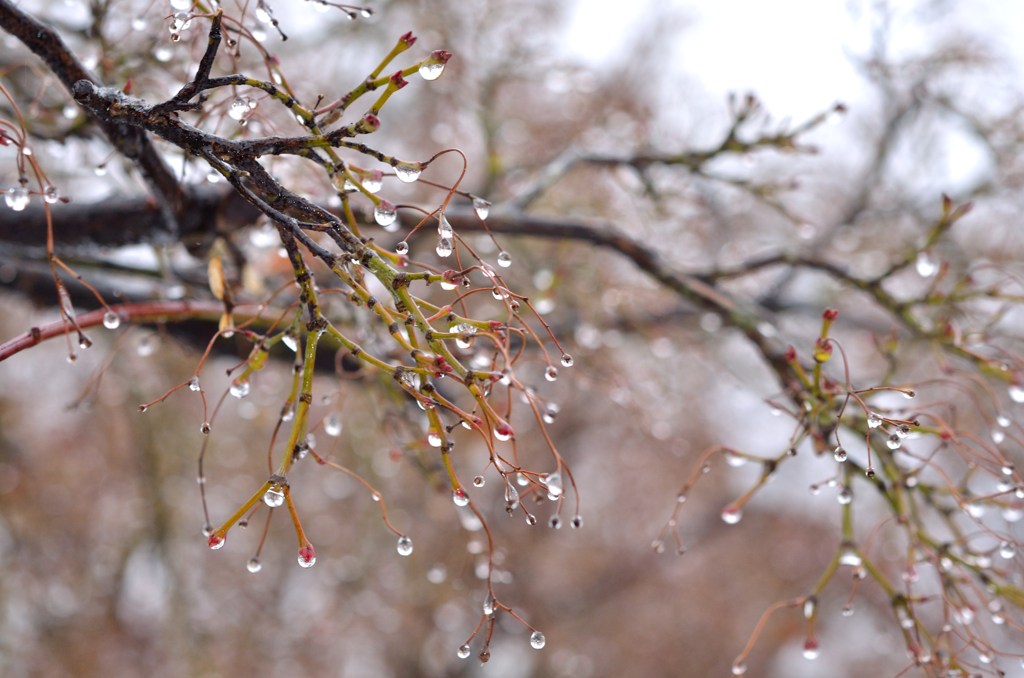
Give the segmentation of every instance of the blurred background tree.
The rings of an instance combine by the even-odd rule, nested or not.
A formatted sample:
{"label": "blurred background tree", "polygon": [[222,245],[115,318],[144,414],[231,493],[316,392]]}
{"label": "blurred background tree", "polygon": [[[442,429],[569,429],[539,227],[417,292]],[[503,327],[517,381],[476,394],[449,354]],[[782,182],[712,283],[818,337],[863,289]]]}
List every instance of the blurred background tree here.
{"label": "blurred background tree", "polygon": [[[542,1],[389,2],[363,9],[318,1],[226,2],[212,78],[240,72],[279,91],[234,81],[209,90],[200,111],[180,88],[199,79],[217,2],[0,3],[4,40],[0,170],[8,209],[0,211],[1,337],[0,388],[0,663],[6,675],[222,675],[314,671],[335,675],[724,675],[820,676],[1020,674],[1021,668],[1021,421],[1019,166],[1021,93],[1004,15],[937,2],[849,4],[851,91],[796,111],[741,91],[721,99],[698,84],[703,63],[675,63],[701,15],[666,7],[635,16],[636,33],[603,59],[581,58],[623,13]],[[396,61],[411,86],[388,100],[369,143],[388,157],[345,178],[336,165],[267,153],[268,175],[368,237],[380,260],[438,277],[454,266],[435,249],[434,220],[412,230],[442,204],[473,291],[466,298],[477,318],[529,323],[540,339],[508,342],[515,359],[471,362],[485,336],[452,335],[452,353],[476,370],[516,367],[509,387],[497,381],[491,400],[509,408],[525,475],[492,462],[494,418],[467,432],[449,415],[444,439],[474,511],[453,506],[451,482],[430,439],[434,422],[411,397],[427,383],[455,402],[453,378],[389,344],[356,288],[387,296],[354,261],[338,264],[355,286],[315,270],[325,316],[375,357],[422,371],[415,385],[363,363],[338,344],[323,343],[306,423],[314,450],[286,476],[306,533],[316,545],[316,568],[297,568],[288,517],[267,524],[267,508],[245,511],[224,549],[210,554],[206,538],[263,483],[282,457],[296,405],[288,320],[269,328],[254,316],[281,317],[299,295],[279,231],[228,187],[231,180],[254,195],[241,155],[200,157],[199,148],[155,139],[155,116],[124,126],[111,117],[136,104],[109,91],[74,87],[73,66],[31,55],[62,52],[23,17],[24,10],[54,29],[98,83],[154,104],[177,101],[179,118],[225,141],[316,137],[312,117],[327,125],[333,100],[361,83],[406,30],[418,37]],[[397,159],[423,161],[450,147],[464,153],[431,160],[416,183],[397,182]],[[262,347],[272,357],[238,400],[226,395]],[[737,29],[725,53],[753,65],[759,59]],[[416,544],[409,558],[380,521],[383,502],[388,522]],[[398,220],[381,228],[372,211],[385,199],[398,207]],[[489,591],[524,620],[502,613],[480,616]],[[575,366],[566,370],[538,318],[548,323]],[[455,291],[415,288],[439,309]],[[456,656],[467,637],[474,657],[489,649],[489,664]],[[567,48],[569,20],[584,38],[582,51]],[[812,76],[778,72],[766,88]],[[456,55],[436,78],[437,48]],[[335,125],[357,125],[369,102]],[[539,653],[528,640],[536,628],[547,640]],[[523,493],[507,518],[508,487]],[[815,19],[809,2],[789,22]],[[342,464],[353,474],[311,463],[314,458]],[[473,197],[493,203],[481,222]],[[563,469],[564,490],[545,484]],[[283,90],[301,107],[281,106]]]}

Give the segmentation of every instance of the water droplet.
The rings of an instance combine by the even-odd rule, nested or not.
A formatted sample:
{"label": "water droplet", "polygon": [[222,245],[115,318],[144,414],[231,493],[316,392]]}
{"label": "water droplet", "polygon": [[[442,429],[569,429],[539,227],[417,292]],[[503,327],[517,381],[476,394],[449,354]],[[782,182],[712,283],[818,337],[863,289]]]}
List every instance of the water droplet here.
{"label": "water droplet", "polygon": [[262,570],[262,565],[258,558],[254,557],[248,561],[247,565],[247,569],[249,572],[255,574]]}
{"label": "water droplet", "polygon": [[273,18],[269,10],[261,0],[257,5],[255,12],[255,15],[258,21],[269,24],[273,22]]}
{"label": "water droplet", "polygon": [[537,517],[532,514],[527,512],[526,517],[526,523],[530,526],[535,526],[537,523]]}
{"label": "water droplet", "polygon": [[435,250],[439,257],[445,258],[451,255],[454,249],[453,241],[449,238],[441,237],[436,245]]}
{"label": "water droplet", "polygon": [[474,486],[478,488],[484,487],[485,483],[485,478],[481,475],[476,475],[472,481]]}
{"label": "water droplet", "polygon": [[504,495],[506,503],[506,511],[510,514],[519,506],[519,493],[517,488],[511,483],[506,482]]}
{"label": "water droplet", "polygon": [[572,367],[574,363],[574,360],[572,356],[568,354],[563,354],[561,357],[561,362],[562,366],[567,367]]}
{"label": "water droplet", "polygon": [[201,425],[200,430],[203,435],[208,435],[211,431],[211,424],[204,421]]}
{"label": "water droplet", "polygon": [[561,474],[556,472],[547,475],[542,478],[541,481],[547,488],[549,500],[554,501],[564,493]]}
{"label": "water droplet", "polygon": [[553,529],[561,529],[561,521],[560,517],[556,514],[551,516],[550,517],[548,522],[549,526]]}
{"label": "water droplet", "polygon": [[530,644],[533,649],[538,650],[543,649],[546,643],[546,639],[543,633],[539,631],[534,631],[530,637]]}
{"label": "water droplet", "polygon": [[841,613],[843,617],[848,617],[854,615],[854,607],[850,604],[846,604],[842,609]]}
{"label": "water droplet", "polygon": [[228,112],[228,116],[232,119],[240,122],[244,121],[254,107],[250,104],[256,103],[246,96],[237,96],[230,104]]}
{"label": "water droplet", "polygon": [[459,507],[466,507],[469,503],[469,496],[461,487],[454,490],[452,494],[453,503]]}
{"label": "water droplet", "polygon": [[169,30],[172,34],[181,31],[188,30],[191,25],[191,16],[188,12],[180,11],[173,15]]}
{"label": "water droplet", "polygon": [[408,556],[412,554],[413,550],[413,544],[411,539],[407,536],[403,535],[397,540],[397,551],[400,556]]}
{"label": "water droplet", "polygon": [[409,251],[409,244],[404,240],[396,243],[395,250],[396,254],[403,255],[407,254]]}
{"label": "water droplet", "polygon": [[44,189],[43,194],[44,201],[49,204],[54,204],[58,202],[60,196],[58,190],[55,186],[51,185],[47,185]]}
{"label": "water droplet", "polygon": [[484,220],[488,217],[489,211],[491,204],[490,202],[476,196],[473,200],[473,208],[479,219]]}
{"label": "water droplet", "polygon": [[850,544],[844,544],[841,548],[839,559],[839,563],[846,566],[857,567],[861,566],[863,561],[861,557],[854,546]]}
{"label": "water droplet", "polygon": [[482,609],[484,615],[489,616],[494,614],[495,604],[493,597],[488,593],[483,602]]}
{"label": "water droplet", "polygon": [[446,64],[435,62],[421,64],[418,70],[420,76],[425,80],[429,81],[436,80],[443,72]]}
{"label": "water droplet", "polygon": [[1008,388],[1008,393],[1012,401],[1016,403],[1024,403],[1024,386],[1017,383],[1013,383]]}
{"label": "water droplet", "polygon": [[739,660],[732,665],[731,670],[732,675],[736,676],[740,676],[745,674],[747,670],[747,665]]}
{"label": "water droplet", "polygon": [[136,352],[141,357],[147,357],[152,355],[156,349],[156,342],[152,337],[147,335],[140,338],[136,346]]}
{"label": "water droplet", "polygon": [[726,523],[730,525],[734,525],[740,522],[742,518],[742,510],[734,505],[726,506],[721,513],[721,519]]}
{"label": "water droplet", "polygon": [[201,388],[200,383],[198,376],[194,375],[190,379],[188,383],[188,387],[190,391],[194,392],[198,392]]}
{"label": "water droplet", "polygon": [[468,644],[464,644],[459,647],[457,653],[457,657],[461,659],[465,659],[469,657],[471,653],[471,649]]}
{"label": "water droplet", "polygon": [[998,445],[1005,441],[1005,433],[1001,429],[997,428],[991,431],[990,435],[993,442]]}
{"label": "water droplet", "polygon": [[107,311],[103,317],[103,324],[105,328],[113,330],[118,328],[121,323],[120,317],[112,311]]}
{"label": "water droplet", "polygon": [[545,371],[545,379],[550,382],[556,381],[558,377],[558,370],[553,366],[548,366]]}
{"label": "water droplet", "polygon": [[1005,541],[1000,543],[999,549],[999,553],[1001,558],[1008,560],[1014,558],[1016,552],[1016,548],[1014,544],[1010,542]]}
{"label": "water droplet", "polygon": [[512,258],[510,254],[506,251],[500,251],[497,257],[497,262],[499,266],[506,268],[510,267],[512,263]]}
{"label": "water droplet", "polygon": [[23,211],[29,204],[30,199],[28,190],[23,186],[9,188],[5,195],[5,202],[8,207],[14,211]]}
{"label": "water droplet", "polygon": [[805,642],[803,652],[803,657],[808,660],[814,660],[818,658],[820,654],[820,651],[818,643],[815,638],[808,638]]}
{"label": "water droplet", "polygon": [[833,455],[835,460],[836,461],[841,463],[846,461],[848,457],[846,450],[841,446],[837,446],[834,451]]}
{"label": "water droplet", "polygon": [[376,222],[381,226],[386,228],[395,224],[397,217],[397,210],[394,205],[387,201],[382,201],[374,208],[374,217]]}
{"label": "water droplet", "polygon": [[240,378],[233,381],[229,389],[230,395],[236,398],[241,399],[249,395],[251,388],[251,384],[247,378]]}
{"label": "water droplet", "polygon": [[442,444],[442,440],[440,436],[436,431],[430,430],[427,434],[427,440],[428,444],[432,447],[439,448]]}
{"label": "water droplet", "polygon": [[837,496],[837,500],[839,504],[843,505],[847,505],[851,503],[853,498],[853,494],[851,489],[847,486],[843,486],[840,490]]}
{"label": "water droplet", "polygon": [[739,454],[737,454],[731,451],[726,451],[723,455],[727,465],[732,468],[738,468],[747,464],[748,460],[747,458]]}
{"label": "water droplet", "polygon": [[928,252],[922,251],[918,253],[915,262],[915,269],[919,276],[926,278],[932,277],[938,271],[938,265]]}
{"label": "water droplet", "polygon": [[869,427],[873,429],[878,427],[882,425],[883,421],[881,417],[877,414],[873,412],[869,412],[867,416],[867,423]]}
{"label": "water droplet", "polygon": [[315,564],[316,560],[315,552],[312,545],[307,545],[299,549],[297,560],[299,565],[304,568],[310,568]]}
{"label": "water droplet", "polygon": [[512,427],[507,422],[500,422],[494,428],[493,434],[496,440],[504,442],[510,440],[514,434]]}
{"label": "water droplet", "polygon": [[216,532],[212,532],[208,538],[208,545],[210,549],[217,550],[222,549],[226,542],[225,536]]}
{"label": "water droplet", "polygon": [[806,619],[811,619],[814,615],[816,608],[817,602],[816,597],[812,595],[807,598],[804,602],[803,607],[803,614]]}
{"label": "water droplet", "polygon": [[442,213],[439,217],[437,230],[440,237],[451,239],[454,237],[454,232],[450,223],[445,214]]}
{"label": "water droplet", "polygon": [[583,523],[582,517],[577,514],[572,518],[571,525],[574,529],[578,529],[582,527]]}
{"label": "water droplet", "polygon": [[275,485],[268,489],[263,496],[263,502],[269,507],[274,508],[279,507],[284,503],[285,497],[283,492],[280,487]]}
{"label": "water droplet", "polygon": [[340,436],[343,428],[343,423],[340,414],[336,412],[333,412],[327,417],[324,423],[324,430],[325,434],[332,437],[336,437]]}
{"label": "water droplet", "polygon": [[1008,428],[1012,423],[1010,418],[1007,414],[1003,413],[999,413],[996,417],[996,421],[999,426],[1003,428]]}
{"label": "water droplet", "polygon": [[543,422],[547,424],[553,424],[560,410],[559,406],[555,403],[548,403],[542,415]]}
{"label": "water droplet", "polygon": [[887,438],[886,443],[887,447],[892,450],[896,450],[900,448],[902,444],[902,439],[897,433],[893,433]]}
{"label": "water droplet", "polygon": [[407,183],[415,182],[419,177],[421,173],[421,169],[417,164],[409,163],[397,163],[394,167],[395,174],[400,181]]}
{"label": "water droplet", "polygon": [[1014,465],[1010,464],[1006,464],[1001,467],[1001,474],[1008,477],[1013,475],[1015,469]]}

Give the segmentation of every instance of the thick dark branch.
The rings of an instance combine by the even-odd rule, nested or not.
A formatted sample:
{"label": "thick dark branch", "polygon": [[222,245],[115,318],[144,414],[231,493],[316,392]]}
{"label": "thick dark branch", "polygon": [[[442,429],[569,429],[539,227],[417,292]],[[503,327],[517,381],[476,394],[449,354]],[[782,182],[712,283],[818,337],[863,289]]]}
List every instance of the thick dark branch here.
{"label": "thick dark branch", "polygon": [[[177,179],[157,151],[143,130],[109,119],[101,119],[97,117],[98,122],[111,143],[121,154],[135,163],[148,185],[151,192],[158,201],[164,218],[163,230],[173,232],[175,228],[173,215],[180,210],[181,196]],[[69,91],[79,81],[97,82],[73,54],[58,34],[49,27],[19,9],[8,0],[0,0],[0,28],[17,38],[45,62],[47,66]]]}
{"label": "thick dark branch", "polygon": [[[153,234],[163,228],[163,213],[150,198],[118,198],[102,202],[82,204],[76,203],[52,205],[54,237],[60,251],[94,247],[119,247],[137,244],[153,244]],[[192,188],[183,192],[175,217],[180,229],[179,240],[192,250],[208,242],[214,234],[235,230],[254,221],[258,213],[235,193],[201,188]],[[0,242],[5,246],[44,247],[46,239],[44,207],[33,202],[25,211],[0,210]]]}

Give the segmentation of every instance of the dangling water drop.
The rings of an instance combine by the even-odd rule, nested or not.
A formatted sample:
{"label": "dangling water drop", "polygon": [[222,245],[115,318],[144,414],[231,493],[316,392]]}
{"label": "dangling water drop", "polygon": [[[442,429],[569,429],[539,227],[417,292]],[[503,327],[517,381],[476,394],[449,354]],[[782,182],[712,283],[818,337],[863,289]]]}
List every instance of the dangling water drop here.
{"label": "dangling water drop", "polygon": [[815,638],[808,638],[804,644],[803,657],[808,660],[814,660],[818,658],[820,654],[820,651],[818,643]]}
{"label": "dangling water drop", "polygon": [[43,195],[44,201],[48,204],[56,204],[59,200],[59,195],[58,190],[55,186],[51,185],[47,185],[44,189]]}
{"label": "dangling water drop", "polygon": [[454,237],[454,232],[450,223],[445,214],[442,213],[439,217],[437,230],[440,237],[450,239]]}
{"label": "dangling water drop", "polygon": [[571,525],[574,529],[578,529],[582,527],[583,523],[582,517],[577,514],[572,518]]}
{"label": "dangling water drop", "polygon": [[842,463],[846,461],[848,457],[846,450],[841,446],[837,446],[834,451],[833,454],[835,461]]}
{"label": "dangling water drop", "polygon": [[396,243],[395,250],[396,254],[403,255],[407,254],[409,251],[409,244],[404,240]]}
{"label": "dangling water drop", "polygon": [[121,323],[120,317],[112,311],[107,311],[103,317],[103,324],[105,328],[112,330],[117,329]]}
{"label": "dangling water drop", "polygon": [[249,395],[251,388],[251,384],[247,378],[240,378],[233,381],[229,389],[230,395],[236,398],[241,399]]}
{"label": "dangling water drop", "polygon": [[495,603],[494,598],[488,593],[484,600],[482,607],[482,611],[484,615],[489,616],[494,615]]}
{"label": "dangling water drop", "polygon": [[574,363],[574,360],[572,356],[568,354],[563,354],[561,357],[561,362],[562,366],[567,367],[572,367]]}
{"label": "dangling water drop", "polygon": [[453,241],[449,238],[441,237],[438,242],[435,249],[436,252],[439,257],[445,258],[451,255],[454,249]]}
{"label": "dangling water drop", "polygon": [[484,476],[480,475],[476,475],[472,481],[474,486],[478,488],[484,487],[486,481],[485,480]]}
{"label": "dangling water drop", "polygon": [[926,278],[932,277],[938,270],[938,265],[928,252],[922,251],[918,253],[915,262],[915,269],[919,276]]}
{"label": "dangling water drop", "polygon": [[325,421],[324,426],[324,431],[328,436],[335,437],[340,437],[343,427],[343,423],[340,414],[335,412],[329,415]]}
{"label": "dangling water drop", "polygon": [[232,101],[229,107],[228,116],[235,121],[242,122],[251,111],[250,103],[251,101],[249,97],[245,96],[239,96]]}
{"label": "dangling water drop", "polygon": [[268,507],[273,508],[279,507],[285,502],[285,497],[280,487],[275,485],[270,487],[263,496],[263,501]]}
{"label": "dangling water drop", "polygon": [[558,377],[558,370],[553,366],[548,366],[545,371],[545,379],[550,382],[556,381]]}
{"label": "dangling water drop", "polygon": [[465,659],[469,657],[471,653],[471,649],[468,644],[464,644],[458,648],[457,657],[461,659]]}
{"label": "dangling water drop", "polygon": [[215,550],[222,549],[226,542],[226,539],[224,535],[213,531],[208,538],[208,545],[210,549]]}
{"label": "dangling water drop", "polygon": [[852,490],[847,486],[843,486],[837,496],[837,500],[840,505],[847,505],[851,503],[853,498]]}
{"label": "dangling water drop", "polygon": [[740,661],[736,661],[732,666],[731,671],[732,675],[737,676],[741,676],[745,674],[747,670],[746,664]]}
{"label": "dangling water drop", "polygon": [[510,254],[506,251],[501,251],[497,256],[497,261],[498,265],[504,268],[510,267],[512,263],[512,258]]}
{"label": "dangling water drop", "polygon": [[418,70],[419,75],[425,80],[430,81],[436,80],[443,72],[445,67],[444,63],[431,62],[422,64]]}
{"label": "dangling water drop", "polygon": [[454,490],[452,494],[453,503],[459,507],[466,507],[469,503],[469,496],[461,487]]}
{"label": "dangling water drop", "polygon": [[902,445],[902,439],[897,433],[893,433],[887,438],[886,443],[887,447],[892,450],[898,450]]}
{"label": "dangling water drop", "polygon": [[258,558],[254,557],[248,561],[247,565],[247,569],[249,572],[254,574],[260,572],[262,568],[262,565]]}
{"label": "dangling water drop", "polygon": [[554,501],[564,493],[561,474],[557,472],[544,476],[541,481],[547,488],[549,500]]}
{"label": "dangling water drop", "polygon": [[399,163],[394,166],[395,174],[400,181],[407,183],[415,182],[419,177],[421,173],[421,170],[418,166],[411,163]]}
{"label": "dangling water drop", "polygon": [[299,549],[297,560],[299,565],[304,568],[310,568],[315,564],[316,560],[315,552],[312,545],[307,545]]}
{"label": "dangling water drop", "polygon": [[387,201],[382,201],[374,208],[374,217],[376,222],[383,227],[388,227],[394,224],[397,219],[397,210],[394,205]]}
{"label": "dangling water drop", "polygon": [[543,649],[546,643],[546,639],[543,633],[539,631],[534,631],[530,637],[530,644],[533,649],[538,650]]}
{"label": "dangling water drop", "polygon": [[882,425],[883,421],[881,417],[877,414],[873,412],[869,412],[867,416],[867,423],[869,427],[873,429],[878,427]]}
{"label": "dangling water drop", "polygon": [[430,446],[436,448],[440,448],[442,443],[442,439],[435,430],[429,430],[427,436],[427,441]]}
{"label": "dangling water drop", "polygon": [[208,435],[211,431],[211,424],[205,420],[201,425],[200,430],[203,435]]}
{"label": "dangling water drop", "polygon": [[22,186],[9,188],[5,195],[5,202],[8,207],[14,211],[22,211],[26,209],[29,204],[30,199],[28,190]]}
{"label": "dangling water drop", "polygon": [[740,522],[742,518],[742,510],[736,506],[730,505],[725,507],[721,513],[721,519],[726,523],[730,525],[734,525]]}
{"label": "dangling water drop", "polygon": [[512,427],[507,422],[502,422],[495,426],[493,433],[496,440],[503,442],[510,440],[514,434]]}
{"label": "dangling water drop", "polygon": [[413,544],[411,539],[407,536],[403,535],[397,540],[397,553],[402,556],[408,556],[412,554],[413,550]]}
{"label": "dangling water drop", "polygon": [[473,209],[480,220],[485,220],[488,216],[491,203],[483,198],[475,197],[473,200]]}
{"label": "dangling water drop", "polygon": [[548,403],[542,415],[542,420],[547,424],[552,424],[555,420],[560,410],[559,406],[555,403]]}
{"label": "dangling water drop", "polygon": [[1012,401],[1016,403],[1024,403],[1024,386],[1017,383],[1013,383],[1008,388],[1009,395]]}

